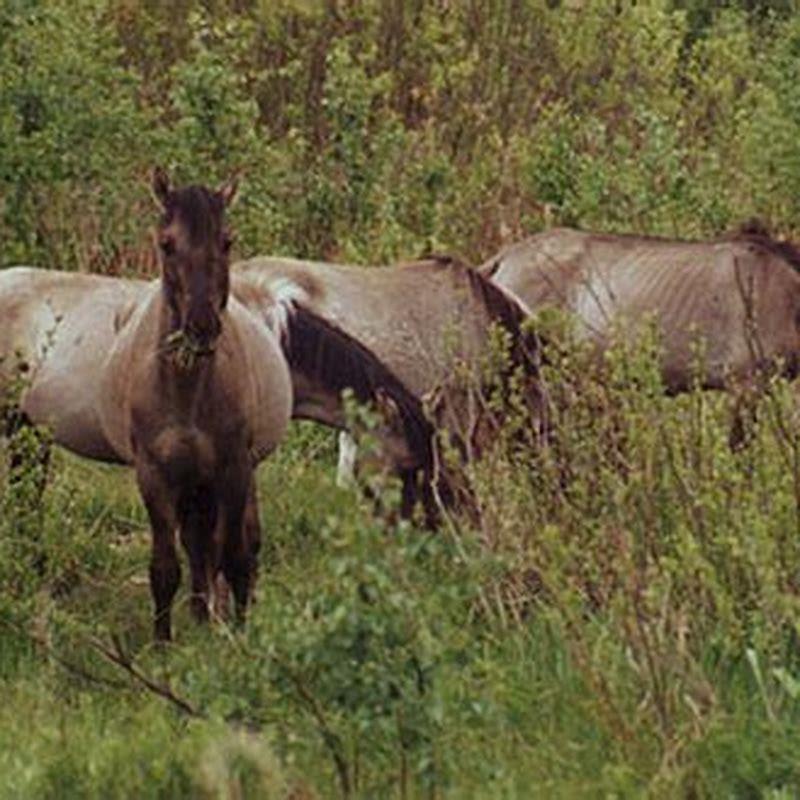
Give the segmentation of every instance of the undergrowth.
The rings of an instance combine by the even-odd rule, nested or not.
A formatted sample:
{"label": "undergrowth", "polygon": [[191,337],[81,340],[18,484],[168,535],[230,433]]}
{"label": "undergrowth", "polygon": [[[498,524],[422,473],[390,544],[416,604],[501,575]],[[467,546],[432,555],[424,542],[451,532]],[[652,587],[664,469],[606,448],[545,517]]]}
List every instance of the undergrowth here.
{"label": "undergrowth", "polygon": [[667,398],[654,363],[658,343],[616,345],[602,360],[564,336],[544,367],[555,427],[545,449],[532,450],[510,435],[468,473],[480,512],[478,527],[456,516],[436,534],[373,516],[373,504],[333,484],[334,436],[302,424],[293,430],[290,443],[260,470],[259,486],[266,537],[256,604],[244,631],[195,628],[179,596],[176,645],[160,650],[150,640],[146,523],[131,478],[123,469],[94,466],[56,451],[43,499],[27,504],[25,492],[40,492],[38,449],[3,484],[0,678],[5,702],[0,713],[0,797],[45,797],[590,796],[794,796],[800,786],[800,661],[797,644],[799,486],[797,468],[798,422],[790,387],[776,379],[760,406],[745,446],[735,452],[727,444],[734,404],[730,396],[698,391]]}

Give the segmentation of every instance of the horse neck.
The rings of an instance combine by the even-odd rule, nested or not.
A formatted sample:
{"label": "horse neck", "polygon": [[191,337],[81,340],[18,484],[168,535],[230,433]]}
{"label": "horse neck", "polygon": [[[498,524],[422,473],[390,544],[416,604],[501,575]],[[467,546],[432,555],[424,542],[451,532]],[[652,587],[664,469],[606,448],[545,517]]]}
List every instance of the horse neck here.
{"label": "horse neck", "polygon": [[214,373],[214,366],[217,358],[216,351],[197,359],[190,367],[180,365],[170,345],[169,338],[173,332],[172,323],[172,315],[162,281],[154,303],[154,327],[155,333],[152,344],[156,353],[157,374],[156,380],[164,397],[170,398],[178,404],[178,408],[189,410],[194,408],[197,400],[210,390],[209,382]]}
{"label": "horse neck", "polygon": [[[348,430],[348,421],[340,391],[333,389],[314,376],[292,367],[291,374],[294,398],[293,416],[318,422],[342,430]],[[380,443],[382,455],[394,465],[399,465],[404,468],[420,465],[421,456],[412,452],[401,434],[384,432],[380,424],[372,433]]]}
{"label": "horse neck", "polygon": [[346,417],[340,393],[335,391],[313,376],[294,366],[290,368],[294,398],[294,405],[293,416],[300,418],[307,419],[340,429],[346,428]]}

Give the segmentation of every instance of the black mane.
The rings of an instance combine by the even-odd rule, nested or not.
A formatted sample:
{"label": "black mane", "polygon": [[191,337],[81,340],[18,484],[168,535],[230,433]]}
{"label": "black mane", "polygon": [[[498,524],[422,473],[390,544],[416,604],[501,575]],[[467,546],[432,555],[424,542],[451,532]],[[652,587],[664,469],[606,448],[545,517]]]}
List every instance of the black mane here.
{"label": "black mane", "polygon": [[467,276],[473,295],[479,297],[491,318],[495,320],[511,335],[511,352],[514,362],[523,366],[528,375],[538,376],[538,366],[541,350],[541,339],[525,324],[528,319],[528,311],[487,277],[476,269],[457,263],[458,268],[462,270]]}
{"label": "black mane", "polygon": [[793,242],[786,240],[778,240],[774,238],[766,225],[760,219],[750,219],[745,222],[735,231],[726,238],[735,241],[756,244],[768,252],[788,262],[795,270],[800,271],[800,250]]}
{"label": "black mane", "polygon": [[430,467],[432,460],[433,427],[426,417],[422,402],[367,347],[338,327],[293,300],[287,326],[281,336],[281,346],[291,367],[339,392],[349,387],[360,402],[375,401],[379,390],[385,392],[395,403],[399,412],[406,441],[410,449],[425,467]]}
{"label": "black mane", "polygon": [[472,294],[486,310],[490,318],[498,323],[511,335],[512,366],[521,364],[528,376],[537,377],[541,351],[541,339],[524,324],[528,318],[528,311],[511,296],[492,281],[490,281],[500,262],[499,258],[487,269],[485,265],[479,268],[472,267],[459,259],[447,254],[432,253],[425,255],[422,259],[398,265],[404,268],[431,267],[449,271],[455,275],[458,281],[465,277]]}

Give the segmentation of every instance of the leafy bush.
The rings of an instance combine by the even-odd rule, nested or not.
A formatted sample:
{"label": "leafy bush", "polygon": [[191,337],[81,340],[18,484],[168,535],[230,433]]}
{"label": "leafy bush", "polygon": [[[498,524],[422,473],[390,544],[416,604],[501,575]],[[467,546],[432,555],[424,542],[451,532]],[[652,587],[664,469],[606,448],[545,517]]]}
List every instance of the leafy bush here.
{"label": "leafy bush", "polygon": [[[334,436],[298,425],[258,477],[265,533],[258,601],[244,632],[191,627],[183,592],[177,602],[177,644],[162,652],[151,647],[146,519],[130,476],[55,452],[49,472],[41,469],[39,437],[21,430],[0,451],[17,464],[16,478],[0,473],[0,797],[147,797],[488,796],[795,796],[800,785],[798,754],[798,421],[790,387],[776,380],[761,402],[750,438],[738,452],[728,447],[734,399],[697,392],[667,399],[655,363],[660,343],[647,331],[636,345],[625,330],[601,363],[576,342],[564,320],[538,321],[558,342],[545,373],[556,426],[546,449],[520,445],[525,418],[510,419],[484,460],[466,473],[476,507],[435,536],[375,519],[371,504],[333,484]],[[0,263],[151,274],[147,170],[162,162],[182,180],[215,183],[240,170],[244,185],[232,218],[240,255],[271,253],[375,263],[411,258],[426,250],[453,250],[476,263],[506,242],[554,223],[682,236],[713,236],[756,214],[787,237],[798,231],[798,15],[785,3],[612,2],[380,3],[308,3],[4,0],[0,8]],[[384,508],[396,501],[391,485],[377,481]]]}

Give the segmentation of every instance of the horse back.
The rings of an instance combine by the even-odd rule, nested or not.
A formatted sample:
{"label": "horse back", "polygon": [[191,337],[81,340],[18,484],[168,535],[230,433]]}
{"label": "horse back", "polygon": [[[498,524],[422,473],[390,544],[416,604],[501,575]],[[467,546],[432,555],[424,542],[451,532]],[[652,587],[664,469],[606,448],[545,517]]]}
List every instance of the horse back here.
{"label": "horse back", "polygon": [[584,335],[605,346],[613,330],[625,330],[653,320],[663,341],[665,375],[670,383],[684,383],[701,339],[709,384],[721,384],[725,371],[746,372],[752,367],[757,350],[767,358],[797,359],[800,310],[800,275],[779,250],[749,236],[704,242],[688,242],[650,237],[587,233],[573,230],[554,230],[535,236],[502,252],[491,263],[492,279],[536,308],[554,306],[576,315]]}
{"label": "horse back", "polygon": [[18,364],[24,364],[22,408],[35,423],[49,426],[57,442],[83,456],[114,462],[121,458],[103,433],[98,414],[102,393],[102,367],[105,355],[114,337],[118,318],[139,290],[141,284],[135,281],[113,280],[103,277],[31,268],[16,268],[0,272],[0,318],[3,332],[0,356],[6,365],[4,379],[6,383]]}
{"label": "horse back", "polygon": [[[484,296],[476,290],[468,268],[442,259],[431,259],[394,267],[366,267],[270,258],[258,258],[233,266],[240,283],[256,287],[262,298],[261,306],[268,309],[285,293],[362,343],[396,374],[413,393],[420,397],[452,374],[456,362],[473,362],[485,351],[487,330],[495,318]],[[254,289],[237,289],[235,284],[234,293],[253,293]]]}

